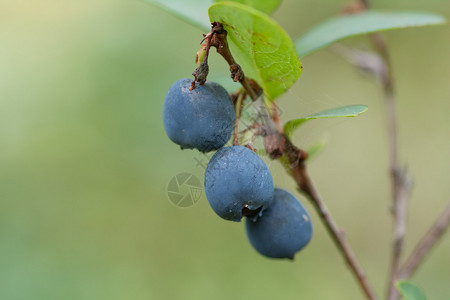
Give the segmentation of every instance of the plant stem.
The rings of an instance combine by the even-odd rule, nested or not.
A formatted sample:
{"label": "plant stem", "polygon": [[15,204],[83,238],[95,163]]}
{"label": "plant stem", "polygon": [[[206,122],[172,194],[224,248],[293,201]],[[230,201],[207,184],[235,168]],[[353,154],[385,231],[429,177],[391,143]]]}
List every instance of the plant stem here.
{"label": "plant stem", "polygon": [[[346,238],[344,233],[337,225],[330,213],[326,205],[322,200],[312,182],[307,171],[306,166],[304,162],[307,157],[307,153],[296,147],[282,131],[270,115],[265,105],[260,105],[265,111],[260,113],[266,127],[264,131],[266,151],[270,154],[272,158],[280,158],[282,154],[287,158],[292,176],[296,182],[299,189],[306,194],[311,201],[314,207],[320,216],[329,234],[353,273],[368,300],[376,300],[377,297],[369,283],[362,267],[359,263]],[[254,82],[246,78],[241,68],[235,61],[228,47],[226,36],[227,32],[222,28],[221,24],[213,23],[213,30],[215,33],[211,41],[211,45],[217,48],[217,52],[223,56],[230,66],[231,76],[234,81],[239,81],[253,101],[258,101],[262,102],[262,89]],[[275,118],[278,121],[278,112],[276,109],[277,114]]]}
{"label": "plant stem", "polygon": [[385,72],[381,78],[386,108],[387,125],[389,152],[389,169],[391,181],[391,193],[392,201],[391,208],[393,216],[393,236],[391,264],[389,273],[387,299],[392,300],[397,299],[399,294],[395,286],[395,283],[398,277],[398,271],[403,250],[404,241],[406,232],[406,222],[408,199],[410,188],[407,184],[407,180],[408,176],[402,171],[398,165],[397,134],[397,110],[393,84],[390,59],[385,41],[382,35],[378,33],[371,35],[372,42],[377,51],[383,59],[386,65]]}
{"label": "plant stem", "polygon": [[[391,181],[391,192],[392,202],[391,206],[393,217],[393,235],[392,254],[388,283],[387,300],[393,300],[398,299],[399,293],[395,286],[395,282],[397,281],[401,258],[404,246],[404,242],[406,233],[406,222],[408,202],[409,195],[412,188],[412,182],[405,170],[401,169],[398,164],[398,160],[397,117],[397,110],[394,89],[391,62],[385,39],[381,33],[375,33],[370,35],[371,40],[374,47],[383,60],[385,65],[383,74],[378,74],[381,80],[386,108],[389,155],[389,169]],[[370,5],[370,0],[360,0],[367,10]]]}
{"label": "plant stem", "polygon": [[235,146],[239,145],[239,122],[243,107],[243,102],[246,96],[246,92],[242,90],[237,97],[235,105],[235,122],[233,136],[233,145]]}
{"label": "plant stem", "polygon": [[446,231],[450,224],[450,201],[447,206],[439,217],[430,228],[427,233],[423,236],[410,255],[406,261],[400,269],[399,275],[399,279],[405,279],[411,276],[417,269],[424,260],[424,259],[433,247]]}
{"label": "plant stem", "polygon": [[293,169],[294,178],[302,191],[308,196],[322,220],[328,232],[356,278],[366,297],[373,300],[378,298],[369,283],[366,275],[362,267],[359,263],[352,249],[347,241],[344,231],[340,229],[332,217],[326,205],[322,200],[314,186],[304,166]]}
{"label": "plant stem", "polygon": [[278,131],[283,132],[283,127],[281,123],[280,115],[280,111],[277,103],[275,100],[270,104],[272,105],[271,109],[273,118],[273,120]]}
{"label": "plant stem", "polygon": [[408,202],[413,185],[412,180],[404,169],[399,166],[398,162],[397,115],[397,111],[392,74],[391,62],[384,37],[379,33],[370,35],[375,48],[386,64],[385,73],[381,78],[386,106],[387,124],[389,139],[389,165],[391,182],[392,198],[393,230],[393,240],[391,266],[389,276],[387,298],[389,300],[397,300],[400,296],[395,284],[399,277],[399,273],[401,258],[404,248],[404,243],[406,232],[406,225]]}

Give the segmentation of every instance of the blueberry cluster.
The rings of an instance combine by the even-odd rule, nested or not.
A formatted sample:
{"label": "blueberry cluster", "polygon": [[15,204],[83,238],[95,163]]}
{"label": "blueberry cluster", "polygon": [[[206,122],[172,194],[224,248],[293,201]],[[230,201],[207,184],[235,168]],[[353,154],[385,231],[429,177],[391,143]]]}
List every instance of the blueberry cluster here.
{"label": "blueberry cluster", "polygon": [[246,216],[246,230],[248,239],[254,248],[262,255],[273,258],[286,258],[293,259],[295,254],[308,244],[312,235],[312,226],[310,218],[306,210],[294,196],[284,189],[274,188],[272,175],[263,160],[254,152],[247,147],[239,146],[223,147],[230,138],[234,127],[235,119],[234,106],[226,90],[217,83],[208,82],[203,85],[198,85],[191,91],[191,79],[181,79],[174,83],[168,92],[163,105],[163,120],[165,129],[169,138],[183,149],[187,148],[191,149],[195,148],[203,152],[218,150],[208,163],[205,174],[205,191],[208,201],[215,213],[224,219],[238,222]]}

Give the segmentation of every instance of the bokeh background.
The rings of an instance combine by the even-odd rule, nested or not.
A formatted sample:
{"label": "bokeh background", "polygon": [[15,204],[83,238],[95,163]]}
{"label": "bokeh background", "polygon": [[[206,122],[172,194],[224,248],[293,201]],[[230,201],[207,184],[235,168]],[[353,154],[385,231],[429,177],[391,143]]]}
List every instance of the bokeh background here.
{"label": "bokeh background", "polygon": [[[182,151],[166,137],[161,119],[162,103],[167,90],[176,79],[190,76],[195,66],[193,60],[201,39],[201,31],[143,1],[126,0],[32,1],[2,0],[0,4],[0,299],[34,299],[363,299],[360,291],[309,203],[302,201],[312,215],[315,231],[313,241],[293,262],[269,260],[257,254],[247,242],[243,224],[222,221],[211,211],[204,194],[195,206],[182,209],[168,202],[166,189],[171,177],[183,172],[192,173],[203,182],[203,169],[194,159],[206,159],[196,151]],[[303,60],[304,72],[300,80],[279,101],[285,120],[341,105],[366,103],[370,110],[358,118],[311,121],[296,133],[295,142],[304,148],[319,140],[326,140],[326,149],[308,165],[315,182],[338,223],[345,229],[348,238],[379,294],[384,295],[389,259],[391,220],[389,212],[389,189],[384,108],[379,85],[371,78],[359,72],[330,50],[323,50]],[[406,253],[410,251],[450,199],[450,26],[408,29],[386,33],[392,57],[399,108],[399,157],[414,177],[415,185],[410,204]],[[285,0],[273,16],[293,38],[340,10],[347,1],[304,1]],[[430,299],[450,299],[450,237],[448,233],[412,280],[422,287]],[[385,9],[424,10],[441,13],[450,18],[450,2],[444,0],[400,1],[374,0],[373,7]],[[269,162],[276,184],[295,191],[294,183],[276,162]],[[227,66],[214,54],[211,74],[220,74]],[[368,48],[367,37],[350,39],[346,44]]]}

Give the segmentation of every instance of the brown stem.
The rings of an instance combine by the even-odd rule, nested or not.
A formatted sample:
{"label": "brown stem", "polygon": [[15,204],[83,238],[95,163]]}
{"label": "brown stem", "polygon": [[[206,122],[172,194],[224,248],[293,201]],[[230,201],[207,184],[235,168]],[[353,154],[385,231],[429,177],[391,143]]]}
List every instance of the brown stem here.
{"label": "brown stem", "polygon": [[408,202],[412,186],[412,181],[405,170],[399,167],[398,160],[397,115],[397,111],[392,74],[391,62],[384,37],[381,34],[377,33],[370,36],[377,51],[384,60],[386,67],[386,72],[381,78],[386,106],[387,123],[389,146],[389,165],[391,182],[392,198],[393,230],[393,240],[391,264],[389,275],[387,297],[388,300],[395,300],[401,296],[395,286],[397,279],[398,281],[401,258],[404,248],[404,243],[406,232],[406,225]]}
{"label": "brown stem", "polygon": [[246,96],[246,92],[242,90],[237,97],[235,105],[235,113],[236,117],[235,118],[235,123],[233,135],[233,145],[235,146],[239,145],[239,124],[240,118],[243,108],[243,102]]}
{"label": "brown stem", "polygon": [[[192,91],[195,87],[195,82],[197,82],[201,85],[203,85],[206,81],[209,71],[209,67],[208,62],[211,40],[214,34],[213,30],[206,35],[204,35],[204,39],[201,41],[201,45],[204,41],[205,42],[204,47],[203,45],[201,49],[205,48],[205,53],[203,62],[198,66],[192,74],[193,75],[195,79],[192,83],[190,89]],[[199,54],[197,54],[196,59],[196,63],[198,62]]]}
{"label": "brown stem", "polygon": [[423,236],[410,255],[406,261],[400,269],[399,275],[399,279],[405,279],[411,276],[417,269],[424,260],[427,255],[433,247],[439,240],[445,232],[450,225],[450,201],[445,209],[439,217],[430,228],[427,233]]}
{"label": "brown stem", "polygon": [[[290,171],[300,190],[304,192],[311,201],[314,207],[320,216],[327,230],[356,278],[366,297],[370,300],[378,299],[368,281],[364,271],[347,241],[344,233],[339,228],[333,219],[327,207],[318,194],[307,172],[304,162],[307,157],[307,153],[296,147],[289,139],[278,127],[274,121],[270,116],[265,105],[259,105],[266,111],[261,113],[265,127],[264,134],[265,138],[266,150],[272,157],[279,158],[283,155],[287,158],[290,166]],[[234,81],[239,81],[253,101],[261,101],[262,89],[256,85],[256,83],[247,79],[244,74],[240,66],[236,63],[229,50],[226,38],[227,33],[220,24],[216,23],[212,26],[217,28],[211,41],[211,45],[217,47],[217,52],[223,56],[230,66],[231,76]]]}
{"label": "brown stem", "polygon": [[409,195],[412,188],[412,181],[405,172],[403,172],[399,175],[397,174],[393,175],[395,184],[394,189],[394,205],[393,203],[394,225],[393,242],[392,257],[389,281],[388,294],[387,299],[396,299],[400,296],[395,286],[395,282],[399,279],[399,272],[404,242],[406,231],[406,225],[408,201]]}
{"label": "brown stem", "polygon": [[237,63],[232,55],[230,50],[228,46],[227,36],[227,32],[225,31],[220,23],[213,23],[213,28],[214,34],[211,40],[210,44],[216,48],[218,53],[226,60],[230,67],[231,77],[235,82],[239,81],[245,90],[252,100],[256,100],[262,92],[262,90],[256,91],[252,88],[251,84],[247,78],[245,77],[241,67]]}
{"label": "brown stem", "polygon": [[[393,224],[393,238],[391,264],[389,273],[387,297],[388,300],[395,300],[399,298],[399,293],[394,284],[398,278],[401,258],[403,251],[406,232],[406,222],[408,202],[409,195],[412,187],[412,182],[404,170],[399,167],[398,160],[397,117],[397,110],[394,89],[391,62],[385,39],[381,33],[375,33],[370,35],[371,40],[374,47],[383,60],[385,65],[383,74],[379,74],[383,88],[384,96],[386,107],[389,153],[389,168],[391,181],[391,185]],[[369,8],[370,0],[361,0],[361,2],[366,8]]]}
{"label": "brown stem", "polygon": [[[321,218],[327,230],[338,249],[355,276],[367,299],[377,299],[376,295],[369,283],[366,275],[362,267],[359,263],[355,255],[346,238],[344,231],[340,229],[332,217],[326,205],[321,198],[314,186],[307,172],[305,165],[302,163],[292,167],[292,174],[298,186],[310,199],[313,205]],[[290,144],[285,149],[290,149],[294,145]],[[293,164],[293,157],[289,157],[289,161]]]}
{"label": "brown stem", "polygon": [[278,131],[282,132],[283,131],[283,127],[281,123],[280,114],[280,112],[277,104],[276,101],[273,101],[272,104],[272,118],[278,130]]}
{"label": "brown stem", "polygon": [[355,255],[346,238],[344,231],[340,229],[332,217],[325,203],[321,198],[308,174],[304,161],[306,157],[301,150],[296,147],[284,134],[285,142],[286,140],[285,154],[290,164],[292,175],[300,190],[307,195],[320,217],[327,230],[338,249],[355,276],[367,299],[377,299],[377,296],[369,283],[366,275],[362,267],[359,263]]}
{"label": "brown stem", "polygon": [[389,155],[389,169],[391,181],[391,191],[392,203],[391,205],[393,217],[393,236],[391,260],[388,282],[387,300],[392,300],[397,299],[399,294],[395,286],[395,283],[398,277],[398,271],[403,250],[404,241],[406,232],[406,221],[408,197],[409,191],[407,191],[403,183],[402,177],[408,177],[398,166],[397,133],[397,111],[393,85],[390,60],[384,38],[379,33],[370,35],[374,46],[384,61],[386,66],[386,71],[382,78],[382,83],[386,108]]}

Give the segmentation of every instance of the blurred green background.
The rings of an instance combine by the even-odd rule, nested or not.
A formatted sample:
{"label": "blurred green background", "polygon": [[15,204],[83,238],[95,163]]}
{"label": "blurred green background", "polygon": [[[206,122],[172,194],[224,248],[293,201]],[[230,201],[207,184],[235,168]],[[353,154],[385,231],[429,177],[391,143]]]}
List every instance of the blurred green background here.
{"label": "blurred green background", "polygon": [[[201,31],[142,1],[92,0],[67,1],[53,0],[30,1],[2,0],[0,4],[0,299],[361,299],[362,295],[311,206],[303,200],[313,219],[316,232],[311,243],[293,262],[269,260],[257,254],[246,240],[243,224],[222,221],[212,212],[204,195],[194,207],[181,209],[168,202],[166,185],[177,173],[190,172],[203,181],[203,170],[194,159],[206,159],[196,151],[182,151],[166,137],[161,119],[162,103],[167,90],[176,79],[190,76],[195,66],[193,60],[201,39]],[[365,103],[370,110],[356,119],[311,121],[296,133],[295,142],[303,148],[325,137],[327,146],[323,153],[310,163],[310,170],[320,192],[347,236],[379,294],[383,296],[389,261],[391,219],[389,213],[389,190],[384,109],[379,84],[356,70],[331,51],[324,50],[303,60],[304,74],[292,89],[279,100],[285,120],[341,105]],[[401,162],[407,166],[415,181],[408,222],[407,254],[450,199],[450,83],[450,26],[445,26],[394,31],[386,34],[392,56],[399,106],[399,153]],[[303,1],[285,0],[273,16],[293,38],[341,9],[347,1]],[[450,299],[450,239],[448,233],[412,280],[421,286],[430,299]],[[415,1],[405,0],[373,2],[375,8],[431,11],[441,13],[450,19],[450,2],[443,0]],[[293,182],[275,161],[270,166],[277,185],[294,190]],[[212,74],[227,68],[217,55],[213,55]],[[350,39],[346,44],[368,47],[367,37]]]}

